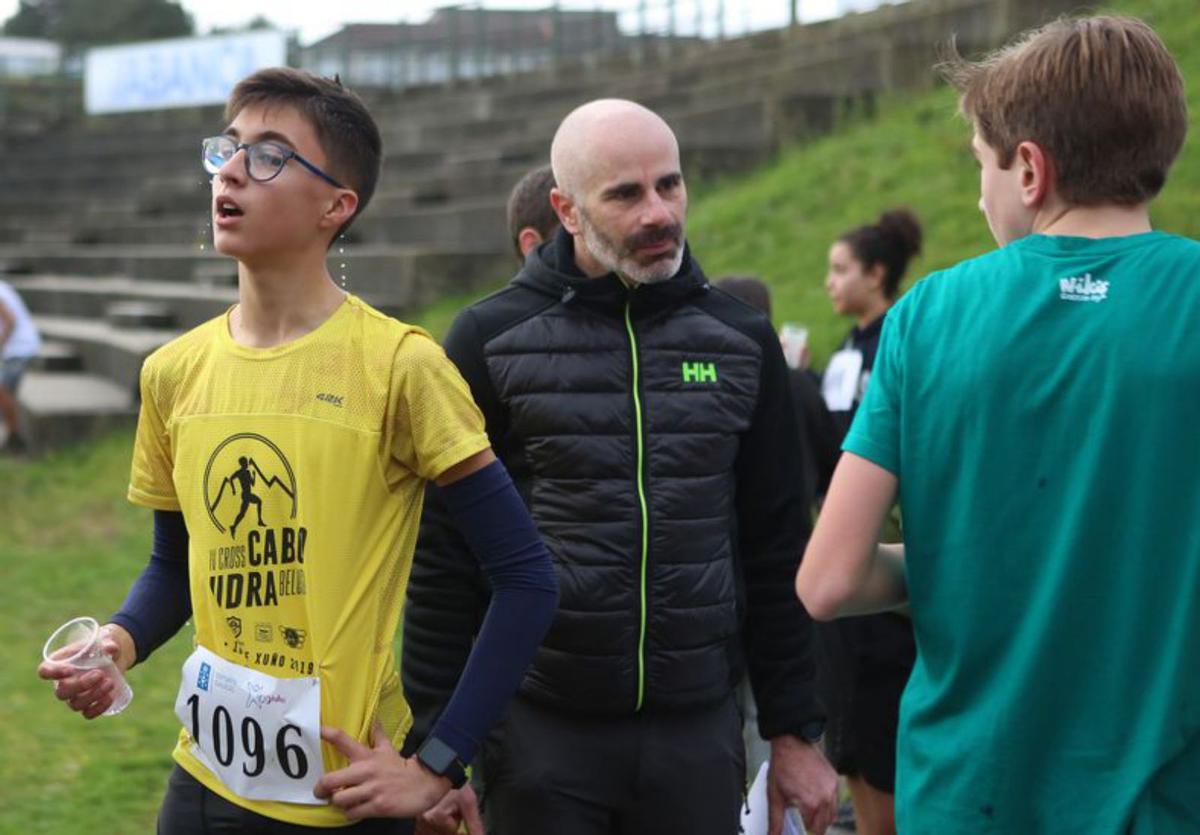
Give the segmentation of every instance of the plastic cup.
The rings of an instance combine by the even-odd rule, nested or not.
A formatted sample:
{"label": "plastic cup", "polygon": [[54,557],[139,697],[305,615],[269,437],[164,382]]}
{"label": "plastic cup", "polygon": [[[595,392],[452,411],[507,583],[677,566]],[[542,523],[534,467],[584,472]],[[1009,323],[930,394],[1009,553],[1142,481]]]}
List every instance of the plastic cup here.
{"label": "plastic cup", "polygon": [[779,337],[785,360],[789,368],[796,369],[801,367],[803,354],[808,342],[808,328],[794,323],[783,323],[780,329]]}
{"label": "plastic cup", "polygon": [[133,691],[111,658],[102,648],[99,626],[96,620],[90,617],[77,617],[65,623],[53,632],[43,647],[43,658],[53,663],[65,664],[80,670],[100,669],[116,683],[113,703],[102,715],[109,716],[116,715],[125,709],[132,700]]}

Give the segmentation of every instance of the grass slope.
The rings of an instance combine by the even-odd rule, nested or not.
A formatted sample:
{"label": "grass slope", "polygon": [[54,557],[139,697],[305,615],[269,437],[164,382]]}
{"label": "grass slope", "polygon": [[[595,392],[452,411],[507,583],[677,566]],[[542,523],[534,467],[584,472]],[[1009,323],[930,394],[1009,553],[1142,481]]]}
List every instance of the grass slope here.
{"label": "grass slope", "polygon": [[[34,675],[42,642],[59,622],[82,613],[104,618],[116,607],[149,553],[150,514],[124,502],[132,434],[122,432],[93,445],[64,450],[36,463],[0,458],[0,609],[4,626],[0,655],[0,833],[152,832],[177,726],[172,709],[179,665],[189,650],[191,636],[182,634],[129,676],[136,698],[123,716],[86,723],[69,714]],[[850,125],[827,139],[785,153],[776,164],[694,195],[689,234],[709,275],[749,271],[763,276],[775,290],[776,319],[808,323],[819,363],[849,326],[831,313],[822,286],[828,244],[841,232],[896,204],[912,206],[926,224],[926,254],[913,268],[913,277],[990,249],[993,245],[977,208],[977,171],[967,152],[968,129],[954,114],[954,95],[947,90],[885,102],[876,120]],[[1200,16],[1194,15],[1194,0],[1130,0],[1116,8],[1141,15],[1159,27],[1180,60],[1190,85],[1193,114],[1200,112]],[[1200,237],[1200,161],[1193,136],[1154,212],[1158,228]],[[446,299],[414,320],[442,334],[455,312],[472,297]]]}

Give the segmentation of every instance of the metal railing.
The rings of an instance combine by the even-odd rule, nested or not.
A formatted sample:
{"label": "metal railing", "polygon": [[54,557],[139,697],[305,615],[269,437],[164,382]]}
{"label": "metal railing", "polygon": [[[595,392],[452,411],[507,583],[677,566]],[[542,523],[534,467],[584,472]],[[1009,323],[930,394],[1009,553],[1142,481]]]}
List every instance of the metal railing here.
{"label": "metal railing", "polygon": [[598,63],[608,56],[628,57],[636,61],[651,55],[660,57],[677,49],[704,48],[731,39],[875,8],[884,0],[619,0],[562,0],[542,9],[515,11],[504,8],[504,0],[487,0],[443,8],[427,20],[398,26],[392,39],[380,39],[379,29],[369,34],[373,43],[349,29],[299,50],[300,65],[329,76],[336,73],[352,85],[398,89],[420,85],[461,82],[554,68],[563,63]]}
{"label": "metal railing", "polygon": [[[338,74],[352,87],[399,90],[415,86],[468,83],[534,72],[551,72],[565,65],[591,67],[601,72],[609,61],[633,62],[669,60],[676,52],[708,49],[726,41],[877,7],[886,0],[558,0],[540,10],[507,10],[505,0],[481,0],[441,9],[426,20],[396,26],[393,33],[377,27],[372,41],[359,40],[352,25],[330,38],[294,50],[288,62],[328,75]],[[77,70],[34,79],[0,79],[0,135],[36,124],[43,126],[80,117],[80,81]]]}

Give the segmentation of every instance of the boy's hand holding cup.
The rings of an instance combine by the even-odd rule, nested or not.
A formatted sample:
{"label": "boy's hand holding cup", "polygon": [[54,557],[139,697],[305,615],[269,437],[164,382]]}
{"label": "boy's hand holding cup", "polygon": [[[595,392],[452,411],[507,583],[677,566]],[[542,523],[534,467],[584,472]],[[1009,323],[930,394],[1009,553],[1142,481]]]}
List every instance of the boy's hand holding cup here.
{"label": "boy's hand holding cup", "polygon": [[114,624],[100,625],[91,617],[73,618],[55,630],[43,647],[43,661],[38,669],[39,677],[55,682],[55,696],[88,719],[119,714],[130,703],[133,693],[121,672],[133,663],[133,644],[129,634]]}

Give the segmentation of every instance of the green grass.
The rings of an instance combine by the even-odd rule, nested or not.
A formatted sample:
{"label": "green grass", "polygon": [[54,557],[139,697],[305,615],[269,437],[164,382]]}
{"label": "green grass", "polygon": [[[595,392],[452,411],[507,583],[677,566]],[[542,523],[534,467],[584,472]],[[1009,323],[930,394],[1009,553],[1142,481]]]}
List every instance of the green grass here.
{"label": "green grass", "polygon": [[[0,662],[0,833],[152,832],[177,728],[172,708],[179,666],[191,646],[188,630],[129,676],[135,699],[124,715],[85,722],[63,708],[34,673],[43,640],[57,624],[80,613],[106,618],[118,604],[148,555],[151,514],[128,505],[124,498],[132,436],[125,432],[33,462],[0,458],[0,608],[4,626]],[[694,192],[688,233],[709,276],[732,272],[760,274],[774,289],[777,320],[809,324],[815,357],[820,364],[849,325],[831,312],[823,290],[825,257],[830,242],[840,233],[897,204],[917,210],[927,230],[925,254],[913,267],[910,279],[994,247],[977,207],[977,171],[967,152],[968,129],[955,115],[954,95],[944,90],[886,100],[876,120],[848,125],[830,138],[784,152],[775,165]],[[1194,14],[1194,0],[1128,0],[1117,7],[1144,16],[1161,29],[1189,81],[1195,135],[1200,104],[1200,15]],[[1158,228],[1200,238],[1200,158],[1193,135],[1153,213]],[[447,299],[413,318],[440,336],[457,310],[480,294]]]}
{"label": "green grass", "polygon": [[[832,312],[824,289],[827,249],[838,236],[858,224],[874,221],[884,209],[906,205],[917,212],[925,231],[924,253],[910,265],[905,287],[925,274],[995,248],[978,205],[978,171],[969,151],[970,128],[957,114],[955,92],[942,88],[928,93],[892,96],[882,101],[877,118],[851,123],[829,137],[783,152],[776,162],[750,174],[693,189],[687,236],[699,261],[710,278],[732,273],[757,274],[772,287],[775,322],[794,321],[808,325],[814,361],[821,367],[851,325]],[[1200,236],[1200,54],[1200,21],[1193,0],[1124,0],[1108,8],[1140,16],[1156,26],[1179,61],[1189,88],[1192,134],[1152,215],[1157,228],[1193,237]],[[503,283],[478,292],[449,298],[412,319],[441,337],[457,310]]]}
{"label": "green grass", "polygon": [[152,833],[177,726],[172,709],[178,669],[190,646],[185,635],[163,648],[146,670],[134,669],[129,679],[136,695],[123,715],[86,722],[55,700],[50,685],[35,677],[43,641],[58,624],[76,615],[108,616],[120,603],[129,584],[146,560],[149,548],[150,514],[125,502],[132,434],[124,431],[89,446],[73,447],[34,462],[0,458],[0,610],[4,618],[4,640],[0,645],[0,701],[3,717],[0,727],[0,832],[43,833],[93,832]]}

